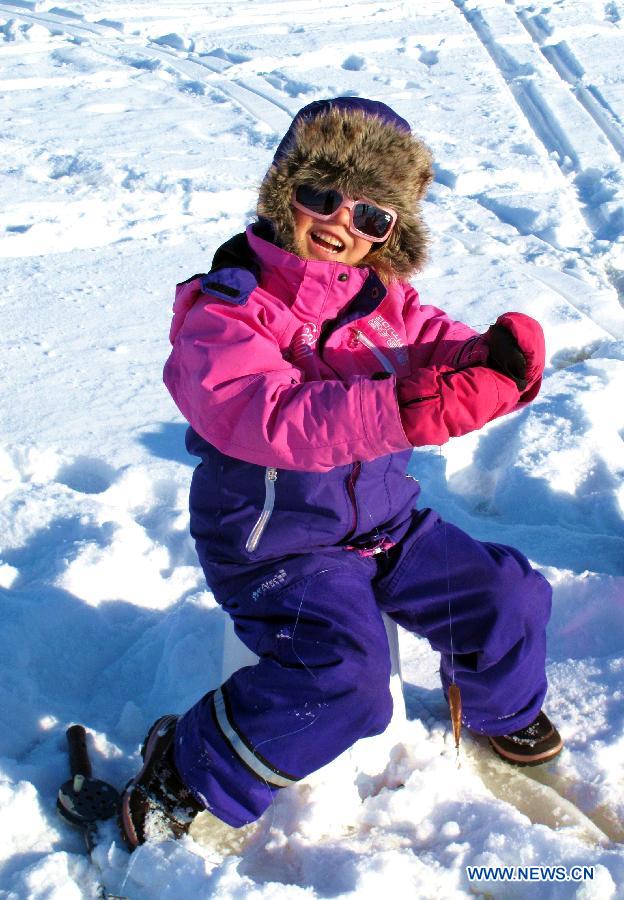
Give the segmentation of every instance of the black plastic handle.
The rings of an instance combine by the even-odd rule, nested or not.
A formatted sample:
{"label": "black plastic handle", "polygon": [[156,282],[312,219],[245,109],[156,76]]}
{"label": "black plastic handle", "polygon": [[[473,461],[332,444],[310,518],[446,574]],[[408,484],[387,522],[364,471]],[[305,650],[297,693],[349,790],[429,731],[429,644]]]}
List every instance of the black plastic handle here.
{"label": "black plastic handle", "polygon": [[82,775],[87,778],[90,778],[92,774],[92,769],[87,747],[86,731],[82,725],[74,725],[67,728],[66,735],[68,744],[71,776]]}

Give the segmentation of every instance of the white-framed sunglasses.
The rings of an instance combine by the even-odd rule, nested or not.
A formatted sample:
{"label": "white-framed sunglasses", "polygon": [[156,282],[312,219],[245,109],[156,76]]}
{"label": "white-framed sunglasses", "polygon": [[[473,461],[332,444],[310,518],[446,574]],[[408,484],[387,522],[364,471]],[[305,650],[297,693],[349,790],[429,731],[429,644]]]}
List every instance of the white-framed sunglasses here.
{"label": "white-framed sunglasses", "polygon": [[386,240],[390,234],[397,220],[396,210],[380,206],[366,198],[352,200],[345,198],[341,192],[335,189],[320,189],[307,184],[301,184],[293,190],[292,206],[320,221],[328,221],[342,208],[348,209],[350,216],[349,230],[355,235],[374,243]]}

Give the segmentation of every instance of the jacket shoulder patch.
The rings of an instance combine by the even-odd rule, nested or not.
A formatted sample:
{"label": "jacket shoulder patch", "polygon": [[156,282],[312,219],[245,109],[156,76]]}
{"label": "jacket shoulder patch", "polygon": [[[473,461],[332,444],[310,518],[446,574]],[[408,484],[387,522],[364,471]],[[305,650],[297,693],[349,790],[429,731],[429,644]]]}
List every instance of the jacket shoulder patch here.
{"label": "jacket shoulder patch", "polygon": [[202,276],[200,284],[202,293],[207,294],[236,305],[245,305],[252,291],[256,289],[258,282],[253,273],[246,269],[235,267],[228,267],[212,271],[206,275]]}

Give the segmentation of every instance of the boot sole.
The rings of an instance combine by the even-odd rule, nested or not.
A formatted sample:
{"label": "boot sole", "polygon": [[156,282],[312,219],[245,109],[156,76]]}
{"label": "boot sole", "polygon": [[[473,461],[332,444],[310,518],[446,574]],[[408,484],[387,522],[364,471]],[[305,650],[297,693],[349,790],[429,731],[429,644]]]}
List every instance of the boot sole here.
{"label": "boot sole", "polygon": [[543,764],[555,758],[563,749],[563,741],[561,740],[553,747],[538,754],[531,755],[521,754],[517,754],[499,747],[496,743],[494,738],[488,737],[489,743],[498,756],[506,762],[519,767],[529,767]]}
{"label": "boot sole", "polygon": [[165,715],[155,722],[149,732],[141,751],[143,758],[143,766],[137,775],[129,781],[122,795],[118,820],[121,833],[124,840],[131,852],[138,847],[141,843],[136,833],[130,810],[130,799],[133,791],[140,782],[150,764],[156,743],[160,737],[159,733],[162,729],[164,724],[177,721],[177,715]]}

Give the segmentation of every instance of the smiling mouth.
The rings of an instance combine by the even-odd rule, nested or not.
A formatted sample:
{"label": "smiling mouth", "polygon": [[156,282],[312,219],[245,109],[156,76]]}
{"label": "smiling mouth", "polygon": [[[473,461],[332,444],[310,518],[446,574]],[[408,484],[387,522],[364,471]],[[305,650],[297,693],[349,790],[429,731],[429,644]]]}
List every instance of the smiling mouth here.
{"label": "smiling mouth", "polygon": [[345,249],[345,245],[340,240],[334,236],[323,232],[313,231],[309,234],[313,243],[323,250],[330,253],[338,253]]}

